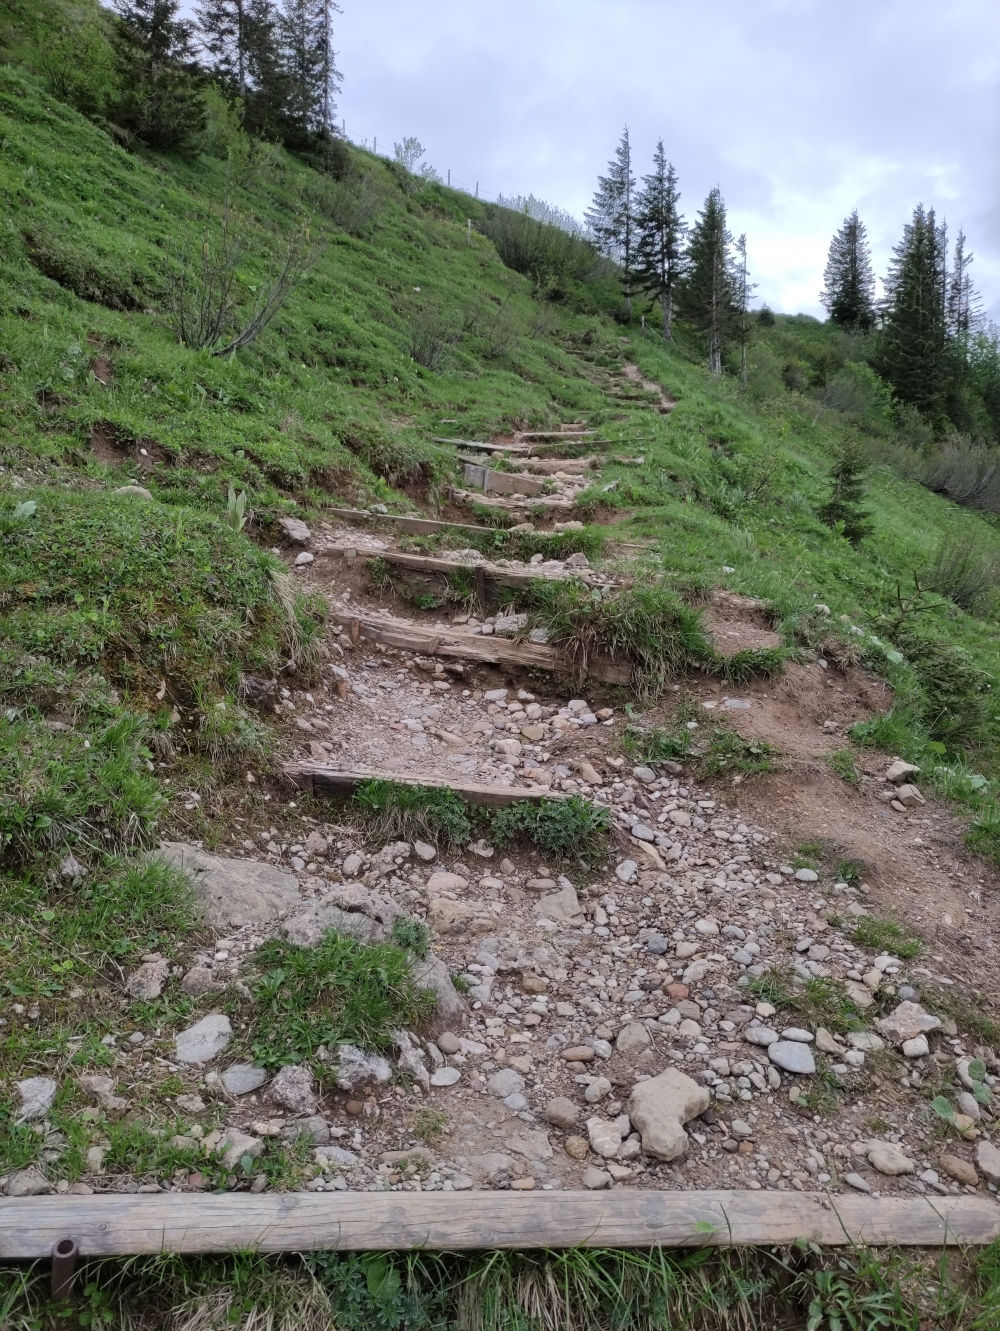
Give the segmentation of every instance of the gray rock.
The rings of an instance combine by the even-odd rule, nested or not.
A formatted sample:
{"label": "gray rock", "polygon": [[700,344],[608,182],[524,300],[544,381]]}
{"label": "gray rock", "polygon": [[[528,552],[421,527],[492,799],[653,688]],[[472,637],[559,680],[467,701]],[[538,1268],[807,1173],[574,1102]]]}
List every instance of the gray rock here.
{"label": "gray rock", "polygon": [[499,1152],[489,1152],[472,1156],[465,1159],[459,1158],[459,1163],[465,1164],[477,1178],[494,1178],[498,1175],[511,1172],[515,1167],[516,1163],[513,1157],[507,1154]]}
{"label": "gray rock", "polygon": [[313,1115],[287,1122],[281,1129],[280,1138],[283,1142],[293,1143],[304,1137],[310,1138],[311,1144],[315,1147],[328,1145],[330,1138],[330,1130],[329,1125],[323,1117],[318,1115]]}
{"label": "gray rock", "polygon": [[179,1034],[175,1041],[176,1058],[180,1062],[191,1064],[201,1064],[211,1061],[226,1049],[231,1042],[233,1033],[229,1018],[222,1014],[215,1013],[205,1017]]}
{"label": "gray rock", "polygon": [[217,991],[222,987],[213,970],[203,966],[197,966],[190,969],[181,980],[181,989],[190,996],[197,997]]}
{"label": "gray rock", "polygon": [[61,877],[68,880],[72,880],[84,877],[86,873],[86,869],[75,857],[72,853],[67,853],[60,862],[59,869],[59,873]]}
{"label": "gray rock", "polygon": [[987,1181],[996,1184],[1000,1184],[1000,1150],[985,1138],[981,1138],[977,1143],[975,1155],[976,1164]]}
{"label": "gray rock", "polygon": [[307,545],[311,539],[312,534],[305,522],[293,517],[278,517],[277,524],[282,530],[289,541],[295,544]]}
{"label": "gray rock", "polygon": [[393,1038],[399,1050],[397,1061],[397,1066],[402,1070],[409,1073],[421,1086],[425,1093],[429,1091],[430,1085],[430,1076],[421,1048],[413,1042],[405,1031],[396,1031]]}
{"label": "gray rock", "polygon": [[577,1124],[579,1117],[579,1108],[574,1102],[565,1097],[560,1096],[553,1099],[546,1105],[544,1116],[548,1122],[566,1131],[571,1131]]}
{"label": "gray rock", "polygon": [[892,1013],[876,1022],[877,1029],[893,1044],[898,1045],[939,1028],[941,1024],[940,1019],[926,1012],[919,1004],[906,1000],[898,1005]]}
{"label": "gray rock", "polygon": [[626,859],[619,863],[616,867],[614,872],[617,878],[624,883],[629,884],[633,882],[637,878],[638,872],[638,866],[636,862],[630,859]]}
{"label": "gray rock", "polygon": [[818,874],[811,869],[801,868],[796,871],[795,876],[796,880],[803,882],[814,882],[818,881]]}
{"label": "gray rock", "polygon": [[631,835],[637,840],[649,843],[655,841],[655,834],[647,825],[641,822],[634,822],[631,828]]}
{"label": "gray rock", "polygon": [[522,1131],[511,1137],[505,1143],[506,1149],[536,1162],[544,1161],[553,1158],[553,1150],[549,1140],[548,1134],[543,1128],[532,1131]]}
{"label": "gray rock", "polygon": [[842,1176],[842,1181],[855,1190],[866,1193],[871,1192],[871,1185],[860,1175],[856,1173],[848,1173]]}
{"label": "gray rock", "polygon": [[982,1110],[974,1095],[964,1090],[956,1096],[956,1101],[959,1112],[978,1122],[982,1116]]}
{"label": "gray rock", "polygon": [[646,950],[655,955],[665,955],[670,947],[669,941],[661,935],[655,934],[646,939]]}
{"label": "gray rock", "polygon": [[367,1053],[350,1044],[342,1044],[337,1047],[338,1067],[336,1079],[337,1085],[341,1090],[351,1092],[369,1084],[384,1085],[390,1081],[392,1074],[391,1066],[381,1055],[374,1053]]}
{"label": "gray rock", "polygon": [[268,864],[213,855],[184,842],[165,842],[155,854],[173,867],[183,870],[191,880],[206,923],[212,927],[225,929],[254,923],[269,924],[300,903],[298,884],[294,876]]}
{"label": "gray rock", "polygon": [[868,1145],[868,1160],[877,1171],[890,1177],[913,1172],[915,1165],[913,1161],[907,1157],[899,1146],[879,1139],[872,1139]]}
{"label": "gray rock", "polygon": [[536,916],[573,926],[581,926],[586,922],[575,889],[568,884],[557,893],[543,897],[534,903],[534,912]]}
{"label": "gray rock", "polygon": [[788,1028],[781,1032],[781,1038],[784,1040],[808,1044],[813,1042],[814,1038],[813,1034],[804,1028],[793,1028]]}
{"label": "gray rock", "polygon": [[638,1023],[630,1023],[622,1028],[616,1040],[615,1047],[618,1052],[624,1054],[635,1053],[648,1047],[651,1043],[651,1036],[645,1026]]}
{"label": "gray rock", "polygon": [[77,1079],[78,1083],[85,1092],[97,1101],[101,1108],[110,1113],[117,1113],[126,1110],[129,1104],[128,1100],[114,1094],[116,1082],[115,1078],[106,1075],[81,1073]]}
{"label": "gray rock", "polygon": [[595,1166],[588,1166],[584,1171],[581,1180],[584,1188],[591,1190],[601,1190],[611,1186],[612,1180],[610,1173]]}
{"label": "gray rock", "polygon": [[801,1075],[812,1075],[815,1071],[815,1059],[808,1045],[795,1041],[778,1040],[767,1047],[768,1056],[772,1064],[788,1072]]}
{"label": "gray rock", "polygon": [[772,1029],[762,1025],[748,1026],[743,1033],[744,1040],[760,1047],[767,1047],[779,1041],[779,1035]]}
{"label": "gray rock", "polygon": [[655,771],[647,766],[638,766],[633,769],[633,776],[639,781],[644,784],[649,784],[653,782],[657,779]]}
{"label": "gray rock", "polygon": [[434,1015],[428,1024],[428,1032],[432,1035],[454,1028],[461,1028],[467,1025],[469,1014],[468,1004],[453,984],[447,964],[432,951],[424,959],[412,958],[411,975],[417,988],[434,991],[437,1001]]}
{"label": "gray rock", "polygon": [[499,1099],[503,1099],[510,1095],[524,1092],[525,1082],[521,1075],[511,1068],[503,1068],[492,1075],[487,1085],[488,1093]]}
{"label": "gray rock", "polygon": [[433,861],[437,855],[437,851],[435,847],[429,844],[419,840],[415,840],[413,844],[415,853],[420,860],[429,863]]}
{"label": "gray rock", "polygon": [[627,1112],[633,1126],[641,1135],[643,1152],[668,1161],[681,1157],[686,1150],[688,1140],[683,1124],[706,1111],[710,1103],[709,1091],[675,1068],[670,1068],[657,1076],[635,1085],[627,1104]]}
{"label": "gray rock", "polygon": [[314,562],[315,557],[311,552],[301,551],[295,558],[294,563],[296,567],[304,567]]}
{"label": "gray rock", "polygon": [[115,489],[114,493],[121,495],[126,495],[148,500],[152,500],[154,495],[145,487],[138,485],[123,485]]}
{"label": "gray rock", "polygon": [[316,948],[330,931],[352,938],[369,945],[383,942],[388,938],[394,922],[402,913],[393,901],[358,884],[348,883],[334,888],[322,901],[287,919],[282,926],[282,932],[289,941],[300,946]]}
{"label": "gray rock", "polygon": [[606,1077],[596,1077],[587,1086],[584,1093],[584,1098],[588,1104],[597,1104],[612,1091],[612,1082]]}
{"label": "gray rock", "polygon": [[231,1066],[222,1073],[220,1079],[226,1091],[231,1095],[240,1096],[254,1092],[267,1082],[267,1074],[265,1070],[248,1064],[238,1063]]}
{"label": "gray rock", "polygon": [[520,1113],[528,1109],[528,1102],[525,1096],[520,1093],[514,1093],[503,1098],[503,1104],[509,1109],[517,1113]]}
{"label": "gray rock", "polygon": [[461,1074],[458,1068],[450,1066],[445,1066],[435,1070],[429,1077],[431,1087],[445,1088],[453,1086],[460,1080]]}
{"label": "gray rock", "polygon": [[23,1123],[44,1117],[52,1106],[58,1090],[58,1083],[52,1079],[44,1076],[36,1076],[17,1082],[17,1089],[21,1098],[21,1107],[16,1122]]}
{"label": "gray rock", "polygon": [[311,1070],[305,1065],[288,1064],[280,1068],[270,1084],[269,1095],[273,1101],[297,1115],[310,1115],[314,1113],[316,1105],[315,1080]]}
{"label": "gray rock", "polygon": [[45,1177],[37,1166],[31,1166],[10,1174],[7,1182],[6,1195],[12,1198],[28,1197],[48,1194],[54,1191],[53,1187]]}
{"label": "gray rock", "polygon": [[234,1169],[245,1156],[255,1160],[262,1154],[263,1142],[259,1139],[232,1126],[225,1131],[216,1148],[216,1153],[221,1159],[226,1168]]}
{"label": "gray rock", "polygon": [[328,1171],[333,1165],[350,1167],[361,1164],[359,1156],[348,1149],[335,1145],[324,1145],[317,1148],[314,1152],[314,1159]]}
{"label": "gray rock", "polygon": [[590,1145],[595,1154],[607,1159],[614,1158],[620,1150],[622,1142],[622,1133],[617,1123],[595,1117],[587,1120],[586,1127]]}
{"label": "gray rock", "polygon": [[344,859],[343,866],[343,872],[349,878],[356,874],[361,868],[364,862],[364,858],[359,852],[353,852]]}
{"label": "gray rock", "polygon": [[142,963],[129,977],[125,984],[125,992],[134,999],[150,1001],[160,996],[170,973],[170,966],[168,961],[162,957],[155,960]]}

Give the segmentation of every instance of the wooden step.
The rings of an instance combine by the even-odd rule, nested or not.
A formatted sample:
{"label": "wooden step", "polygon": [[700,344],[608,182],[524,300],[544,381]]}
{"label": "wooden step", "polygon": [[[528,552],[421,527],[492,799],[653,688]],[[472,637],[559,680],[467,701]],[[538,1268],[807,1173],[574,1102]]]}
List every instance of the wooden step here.
{"label": "wooden step", "polygon": [[440,531],[453,531],[457,533],[480,533],[495,530],[485,526],[473,524],[465,524],[408,516],[374,514],[367,510],[360,510],[330,507],[323,510],[325,514],[353,523],[371,522],[389,524],[396,529],[412,534],[430,534]]}
{"label": "wooden step", "polygon": [[565,440],[578,439],[594,435],[598,432],[594,429],[579,429],[581,430],[519,432],[515,433],[515,438],[521,440]]}
{"label": "wooden step", "polygon": [[[446,628],[423,628],[392,617],[348,612],[338,609],[330,617],[347,629],[354,642],[361,638],[421,655],[434,656],[521,668],[533,667],[557,674],[577,674],[577,667],[561,650],[546,644],[519,642],[495,635],[479,635]],[[589,660],[586,676],[611,684],[627,684],[633,669],[629,662],[598,656]]]}
{"label": "wooden step", "polygon": [[48,1260],[55,1244],[71,1235],[83,1257],[159,1254],[396,1250],[565,1249],[579,1247],[686,1248],[789,1245],[804,1240],[819,1244],[938,1247],[991,1244],[1000,1236],[1000,1209],[994,1199],[967,1195],[899,1198],[764,1191],[674,1191],[623,1187],[605,1192],[561,1191],[436,1193],[380,1192],[270,1193],[49,1196],[0,1200],[0,1259],[11,1262]]}
{"label": "wooden step", "polygon": [[433,441],[438,443],[447,444],[479,451],[507,453],[529,455],[532,450],[530,446],[507,443],[450,439],[434,437]]}
{"label": "wooden step", "polygon": [[539,495],[545,493],[545,482],[533,478],[516,474],[496,471],[486,466],[482,466],[472,463],[464,463],[464,480],[466,485],[482,489],[484,493],[495,493],[531,496]]}
{"label": "wooden step", "polygon": [[561,800],[568,798],[564,792],[552,792],[541,786],[524,787],[495,785],[458,781],[450,777],[412,776],[379,769],[360,768],[347,771],[313,763],[291,763],[281,769],[300,789],[329,795],[344,796],[352,794],[359,786],[373,780],[382,780],[409,787],[420,786],[437,790],[451,790],[473,805],[499,808],[526,801],[538,802],[544,799]]}
{"label": "wooden step", "polygon": [[[480,575],[488,581],[507,586],[524,588],[539,580],[562,581],[572,581],[575,571],[571,569],[562,573],[534,568],[522,570],[499,567],[488,562],[476,562],[452,560],[397,551],[357,552],[367,558],[380,558],[391,564],[417,571],[446,575],[458,571],[472,573],[479,582]],[[327,554],[340,553],[336,547],[323,552]]]}

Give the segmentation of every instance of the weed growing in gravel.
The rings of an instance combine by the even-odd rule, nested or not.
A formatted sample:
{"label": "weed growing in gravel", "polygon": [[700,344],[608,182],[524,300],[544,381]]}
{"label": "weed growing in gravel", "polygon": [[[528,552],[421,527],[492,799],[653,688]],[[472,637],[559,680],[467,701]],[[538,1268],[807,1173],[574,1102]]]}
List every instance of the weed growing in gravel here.
{"label": "weed growing in gravel", "polygon": [[854,939],[857,944],[877,952],[888,953],[907,959],[918,955],[922,947],[921,940],[908,934],[906,930],[893,920],[885,919],[880,920],[870,915],[858,916],[854,932]]}
{"label": "weed growing in gravel", "polygon": [[430,949],[432,936],[430,928],[422,922],[400,914],[393,922],[390,939],[399,948],[421,959],[426,958]]}
{"label": "weed growing in gravel", "polygon": [[359,785],[352,800],[363,815],[366,831],[375,838],[385,840],[422,839],[451,846],[463,846],[473,837],[473,823],[466,805],[453,791],[398,784],[382,780],[373,780]]}
{"label": "weed growing in gravel", "polygon": [[737,732],[715,727],[710,736],[707,747],[700,755],[701,763],[701,774],[707,778],[731,772],[747,774],[773,771],[772,759],[779,752],[774,746],[762,740],[743,738]]}
{"label": "weed growing in gravel", "polygon": [[[268,940],[254,956],[259,973],[253,987],[256,1006],[253,1058],[270,1068],[314,1060],[317,1047],[349,1043],[382,1050],[392,1044],[392,1032],[420,1023],[434,1007],[434,994],[415,988],[406,953],[394,944],[365,945],[330,931],[316,948],[301,947],[279,939]],[[322,1062],[315,1069],[322,1075]]]}
{"label": "weed growing in gravel", "polygon": [[682,724],[678,724],[671,730],[630,725],[623,734],[623,746],[630,758],[649,763],[694,760],[698,763],[698,775],[707,778],[731,772],[746,774],[773,771],[772,759],[778,755],[778,750],[766,741],[746,738],[724,727],[715,727],[708,731],[692,731]]}
{"label": "weed growing in gravel", "polygon": [[606,807],[593,804],[576,795],[564,800],[543,800],[537,803],[522,801],[495,812],[490,819],[490,834],[493,841],[502,847],[514,841],[527,840],[543,851],[565,856],[574,856],[590,866],[603,857],[613,828],[612,816]]}
{"label": "weed growing in gravel", "polygon": [[755,998],[768,1002],[781,1011],[790,1011],[800,1015],[808,1025],[821,1025],[833,1031],[844,1032],[863,1028],[864,1023],[842,983],[826,977],[813,977],[803,983],[797,981],[788,970],[775,968],[763,976],[750,981],[749,991]]}
{"label": "weed growing in gravel", "polygon": [[860,787],[861,777],[857,768],[854,751],[846,746],[830,753],[827,757],[827,763],[834,773],[849,784],[855,787]]}

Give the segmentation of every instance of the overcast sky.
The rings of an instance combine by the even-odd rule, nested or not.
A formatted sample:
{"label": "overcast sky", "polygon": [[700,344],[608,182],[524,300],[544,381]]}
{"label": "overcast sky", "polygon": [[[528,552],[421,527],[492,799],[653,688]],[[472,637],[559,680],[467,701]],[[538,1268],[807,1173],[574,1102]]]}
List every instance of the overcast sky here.
{"label": "overcast sky", "polygon": [[995,0],[616,0],[508,0],[503,4],[469,0],[343,0],[335,40],[344,80],[340,109],[350,137],[391,153],[393,142],[414,134],[427,149],[427,160],[454,182],[489,195],[531,193],[581,215],[626,123],[640,175],[661,135],[680,176],[683,209],[690,221],[713,184],[722,187],[734,233],[746,232],[758,297],[779,311],[822,313],[818,298],[830,236],[855,205],[867,227],[879,273],[915,204],[934,206],[954,231],[963,224],[976,257],[973,272],[992,315],[1000,319],[1000,4]]}

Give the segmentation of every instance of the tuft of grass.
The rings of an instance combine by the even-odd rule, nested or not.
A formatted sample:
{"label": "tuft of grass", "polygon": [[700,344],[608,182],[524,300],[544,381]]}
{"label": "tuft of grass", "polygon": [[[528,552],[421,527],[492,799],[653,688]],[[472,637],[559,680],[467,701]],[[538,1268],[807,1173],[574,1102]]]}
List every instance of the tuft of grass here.
{"label": "tuft of grass", "polygon": [[748,774],[769,772],[773,770],[772,758],[778,754],[778,750],[766,741],[754,739],[746,739],[734,731],[716,727],[711,733],[707,747],[701,755],[702,773],[706,778],[733,772]]}
{"label": "tuft of grass", "polygon": [[648,728],[632,724],[627,727],[623,737],[623,746],[630,757],[648,763],[691,760],[697,760],[699,775],[707,778],[730,773],[763,773],[773,770],[773,760],[780,752],[766,741],[746,738],[725,727],[715,727],[707,732],[701,729],[692,731],[679,722],[673,729]]}
{"label": "tuft of grass", "polygon": [[613,821],[609,810],[577,796],[564,800],[542,800],[537,803],[525,801],[516,803],[493,813],[490,819],[490,836],[501,847],[514,841],[528,840],[545,852],[568,857],[573,856],[591,866],[604,856],[613,827]]}
{"label": "tuft of grass", "polygon": [[789,971],[776,967],[763,976],[750,981],[749,992],[756,998],[770,1003],[781,1011],[790,1011],[799,1015],[809,1024],[822,1025],[833,1031],[845,1033],[849,1031],[863,1028],[864,1022],[842,983],[827,977],[814,977],[802,984],[795,983]]}
{"label": "tuft of grass", "polygon": [[848,747],[844,747],[831,752],[827,757],[827,762],[832,771],[840,778],[856,788],[860,786],[861,776],[857,768],[855,756],[853,750]]}
{"label": "tuft of grass", "polygon": [[253,985],[255,1014],[252,1048],[254,1060],[272,1069],[287,1063],[313,1062],[320,1076],[325,1065],[314,1060],[320,1044],[333,1051],[338,1044],[347,1043],[380,1050],[391,1046],[394,1031],[420,1024],[433,1008],[434,996],[415,987],[406,953],[394,944],[365,945],[330,931],[316,948],[301,947],[279,939],[268,940],[254,955],[258,973]]}
{"label": "tuft of grass", "polygon": [[425,959],[430,950],[432,936],[430,928],[422,922],[403,915],[395,917],[390,935],[390,941],[405,952],[409,953],[420,959]]}
{"label": "tuft of grass", "polygon": [[854,939],[856,943],[873,950],[890,953],[905,959],[918,955],[922,947],[921,940],[908,934],[902,926],[890,919],[878,919],[869,915],[857,917],[857,921],[854,931]]}
{"label": "tuft of grass", "polygon": [[353,797],[353,803],[365,818],[365,827],[374,837],[386,840],[412,840],[418,838],[453,846],[463,846],[473,837],[473,822],[466,804],[453,791],[403,785],[383,780],[372,780],[359,786]]}
{"label": "tuft of grass", "polygon": [[791,655],[790,649],[782,647],[744,649],[728,657],[719,657],[715,664],[716,670],[723,680],[729,683],[743,683],[752,678],[768,679],[780,674]]}

